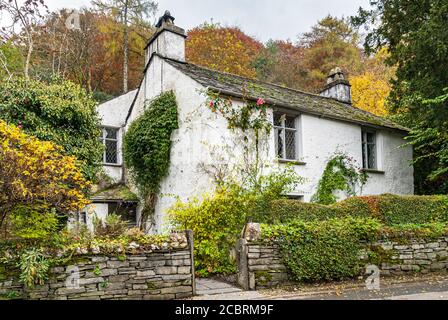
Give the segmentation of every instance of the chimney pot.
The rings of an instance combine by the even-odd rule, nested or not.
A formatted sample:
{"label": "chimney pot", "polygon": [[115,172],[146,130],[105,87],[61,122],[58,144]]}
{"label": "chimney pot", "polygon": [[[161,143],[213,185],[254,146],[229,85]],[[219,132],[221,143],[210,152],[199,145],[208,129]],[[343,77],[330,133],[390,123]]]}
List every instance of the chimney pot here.
{"label": "chimney pot", "polygon": [[321,91],[320,95],[338,100],[343,102],[350,103],[352,102],[351,95],[351,86],[348,80],[346,80],[343,72],[341,68],[337,67],[332,69],[327,79],[327,84],[323,90]]}
{"label": "chimney pot", "polygon": [[175,19],[167,9],[162,17],[161,16],[156,26],[157,30],[156,31],[149,41],[146,48],[146,64],[154,53],[156,53],[162,56],[180,61],[185,61],[185,41],[186,35],[185,30],[179,27],[174,24]]}

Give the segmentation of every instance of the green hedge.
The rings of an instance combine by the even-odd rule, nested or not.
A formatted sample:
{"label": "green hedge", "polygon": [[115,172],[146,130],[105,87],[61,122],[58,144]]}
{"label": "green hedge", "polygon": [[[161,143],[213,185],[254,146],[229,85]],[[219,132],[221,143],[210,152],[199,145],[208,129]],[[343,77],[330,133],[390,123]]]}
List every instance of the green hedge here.
{"label": "green hedge", "polygon": [[[288,268],[294,280],[301,282],[340,280],[355,277],[361,274],[363,266],[370,263],[378,265],[385,262],[390,262],[390,255],[381,256],[375,250],[376,246],[365,245],[380,240],[389,240],[404,244],[413,239],[435,240],[448,234],[447,223],[435,222],[424,224],[405,224],[389,226],[374,218],[344,217],[317,221],[292,220],[288,223],[272,225],[262,224],[262,242],[267,243],[274,243],[279,245],[284,263]],[[361,253],[367,257],[368,261],[360,260]]]}
{"label": "green hedge", "polygon": [[286,223],[293,220],[314,221],[326,220],[332,218],[355,217],[369,217],[378,219],[388,225],[413,224],[422,224],[436,222],[448,223],[448,196],[407,196],[381,195],[383,196],[354,197],[330,206],[314,204],[304,203],[292,200],[279,200],[272,203],[269,211],[266,215],[266,220],[261,222],[274,224],[277,223]]}

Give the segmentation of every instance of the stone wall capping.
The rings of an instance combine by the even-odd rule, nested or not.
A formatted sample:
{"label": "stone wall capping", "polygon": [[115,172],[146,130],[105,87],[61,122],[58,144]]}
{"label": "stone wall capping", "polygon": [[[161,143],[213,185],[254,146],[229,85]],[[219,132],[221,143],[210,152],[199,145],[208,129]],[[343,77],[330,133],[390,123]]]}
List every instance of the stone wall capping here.
{"label": "stone wall capping", "polygon": [[194,283],[194,265],[192,249],[192,232],[181,232],[170,236],[176,240],[188,242],[183,248],[159,251],[145,251],[126,254],[125,259],[116,256],[88,255],[76,256],[72,267],[78,267],[73,287],[67,286],[69,278],[75,275],[67,272],[68,266],[53,266],[50,271],[49,279],[43,286],[27,289],[15,279],[7,279],[0,282],[0,295],[5,295],[12,291],[18,292],[23,299],[30,300],[166,300],[187,298],[193,296],[195,292]]}

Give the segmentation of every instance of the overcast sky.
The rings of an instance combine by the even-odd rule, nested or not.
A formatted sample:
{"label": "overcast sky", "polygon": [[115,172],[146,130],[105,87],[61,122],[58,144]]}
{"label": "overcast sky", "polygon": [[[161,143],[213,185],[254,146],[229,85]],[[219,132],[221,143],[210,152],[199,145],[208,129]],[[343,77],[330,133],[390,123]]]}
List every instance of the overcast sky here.
{"label": "overcast sky", "polygon": [[[238,26],[250,35],[264,41],[271,39],[287,39],[296,40],[298,34],[305,32],[320,19],[329,14],[340,17],[355,14],[360,6],[368,7],[369,0],[159,0],[159,16],[166,10],[170,10],[176,20],[176,24],[181,27],[189,29],[207,21],[219,22],[225,25]],[[64,7],[69,8],[78,8],[90,4],[90,0],[45,0],[51,10]]]}

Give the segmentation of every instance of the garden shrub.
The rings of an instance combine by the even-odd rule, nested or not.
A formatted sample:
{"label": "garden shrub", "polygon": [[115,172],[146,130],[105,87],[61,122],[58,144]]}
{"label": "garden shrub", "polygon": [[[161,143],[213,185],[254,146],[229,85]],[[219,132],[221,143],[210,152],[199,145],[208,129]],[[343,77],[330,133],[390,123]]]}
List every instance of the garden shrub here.
{"label": "garden shrub", "polygon": [[448,222],[448,196],[405,196],[385,195],[379,198],[378,210],[381,216],[383,216],[387,224],[392,225],[410,223],[419,224],[435,222]]}
{"label": "garden shrub", "polygon": [[9,124],[13,124],[22,128],[24,132],[43,141],[50,141],[62,147],[63,154],[76,157],[79,161],[78,165],[87,180],[94,181],[101,167],[101,159],[103,147],[98,138],[101,132],[100,128],[101,122],[96,109],[97,104],[90,94],[79,85],[72,82],[54,78],[50,83],[34,80],[28,80],[21,78],[16,78],[9,81],[0,82],[0,118]]}
{"label": "garden shrub", "polygon": [[282,199],[280,200],[273,201],[270,207],[270,211],[266,213],[266,220],[260,222],[273,224],[280,223],[286,223],[292,220],[300,219],[306,221],[323,220],[342,216],[342,212],[336,208],[328,206],[312,203],[307,203],[294,200]]}
{"label": "garden shrub", "polygon": [[201,276],[205,276],[209,274],[234,273],[236,269],[235,259],[230,254],[240,236],[246,222],[257,222],[266,220],[266,212],[270,212],[271,201],[280,199],[297,184],[301,182],[302,178],[296,175],[292,169],[288,168],[284,170],[274,171],[267,175],[255,176],[251,179],[247,179],[245,184],[241,185],[230,180],[219,185],[214,194],[206,194],[200,199],[195,198],[185,203],[179,201],[168,211],[171,222],[180,229],[190,229],[194,231],[195,245],[195,257],[196,269]]}
{"label": "garden shrub", "polygon": [[21,272],[20,277],[20,281],[26,286],[30,288],[34,287],[36,285],[43,285],[48,278],[48,272],[50,267],[50,263],[44,255],[40,249],[33,248],[25,251],[21,255],[19,264]]}
{"label": "garden shrub", "polygon": [[54,209],[50,210],[46,205],[36,206],[19,206],[10,217],[9,222],[11,237],[26,240],[43,240],[48,238],[56,233],[60,227],[59,218]]}
{"label": "garden shrub", "polygon": [[232,261],[230,254],[231,249],[235,246],[243,228],[246,220],[245,213],[247,210],[247,197],[245,200],[239,189],[226,189],[220,188],[212,195],[205,195],[202,200],[195,198],[186,203],[178,201],[168,212],[171,219],[179,229],[189,229],[193,231],[195,242],[195,264],[196,270],[200,276],[206,276],[209,274],[234,273],[236,269],[235,261]]}
{"label": "garden shrub", "polygon": [[284,223],[296,219],[302,219],[303,221],[324,220],[329,218],[344,217],[369,217],[378,219],[388,225],[413,224],[425,224],[433,222],[448,222],[448,196],[410,196],[382,195],[381,196],[353,197],[329,206],[305,203],[293,200],[281,200],[273,201],[266,215],[268,220],[260,222],[275,223]]}
{"label": "garden shrub", "polygon": [[[352,278],[359,275],[365,265],[371,263],[380,265],[384,262],[390,262],[390,254],[379,255],[377,246],[370,245],[380,240],[385,241],[392,241],[405,244],[412,240],[419,239],[432,241],[448,235],[448,224],[440,222],[435,222],[423,224],[405,224],[389,226],[374,218],[346,217],[317,221],[305,221],[298,219],[285,224],[269,225],[262,225],[262,243],[274,243],[279,245],[284,263],[289,270],[295,281],[304,282],[339,280],[346,278]],[[367,260],[360,259],[362,251],[367,256]]]}
{"label": "garden shrub", "polygon": [[[51,142],[44,142],[26,134],[19,128],[13,125],[9,125],[0,119],[0,228],[6,224],[10,215],[16,214],[16,222],[22,226],[26,208],[30,209],[30,214],[37,222],[49,217],[37,217],[36,213],[39,212],[43,215],[47,215],[53,209],[58,213],[76,212],[86,206],[89,202],[86,196],[91,185],[84,178],[81,171],[78,167],[78,161],[73,157],[64,155],[60,147]],[[37,230],[30,229],[31,233]],[[25,236],[22,229],[21,234]],[[29,237],[34,237],[30,233]]]}
{"label": "garden shrub", "polygon": [[359,258],[362,247],[361,240],[372,240],[377,233],[381,225],[379,221],[372,219],[350,218],[332,219],[321,221],[306,222],[299,220],[293,221],[285,225],[263,225],[262,232],[264,238],[279,244],[284,262],[296,281],[303,282],[339,280],[355,277],[360,273],[362,265]]}

